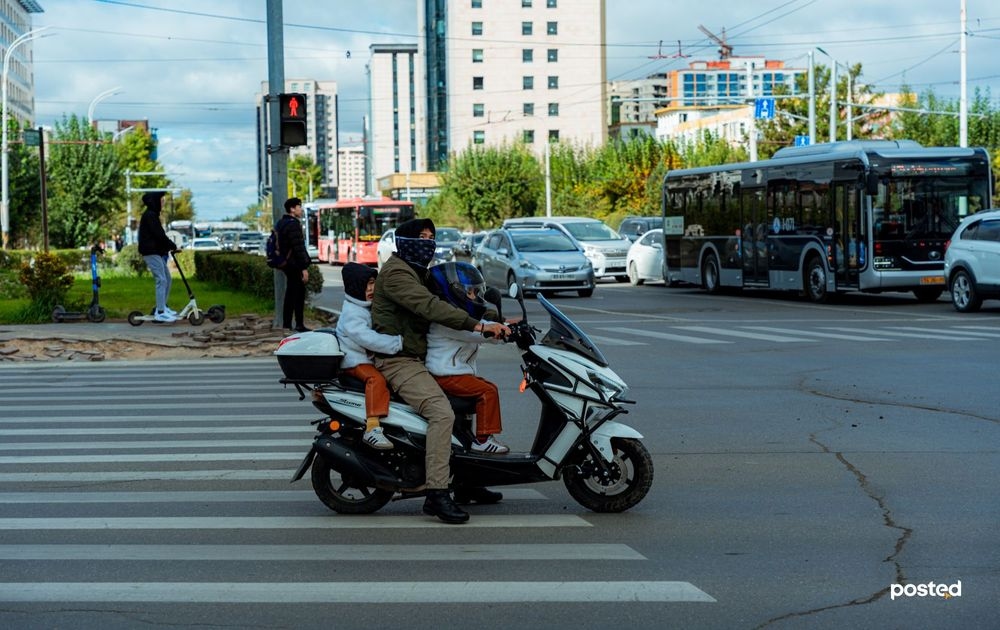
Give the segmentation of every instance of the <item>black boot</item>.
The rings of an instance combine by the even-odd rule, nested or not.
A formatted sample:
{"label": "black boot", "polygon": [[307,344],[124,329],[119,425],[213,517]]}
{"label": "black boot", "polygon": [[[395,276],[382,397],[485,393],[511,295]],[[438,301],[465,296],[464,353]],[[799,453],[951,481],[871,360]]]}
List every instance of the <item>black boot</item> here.
{"label": "black boot", "polygon": [[423,511],[426,515],[435,516],[445,523],[454,524],[461,524],[469,521],[469,514],[462,510],[454,503],[450,494],[447,490],[429,490],[423,506]]}
{"label": "black boot", "polygon": [[461,505],[472,503],[487,504],[494,504],[500,502],[503,497],[502,493],[490,490],[484,487],[478,487],[476,488],[464,488],[456,489],[454,493],[454,502]]}

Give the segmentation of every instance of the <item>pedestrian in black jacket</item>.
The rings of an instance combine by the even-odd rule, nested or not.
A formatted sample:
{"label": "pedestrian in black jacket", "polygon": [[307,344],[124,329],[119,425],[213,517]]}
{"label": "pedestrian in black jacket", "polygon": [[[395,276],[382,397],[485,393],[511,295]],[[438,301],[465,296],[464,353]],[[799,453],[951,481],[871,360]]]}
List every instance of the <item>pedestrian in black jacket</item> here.
{"label": "pedestrian in black jacket", "polygon": [[170,323],[176,321],[176,313],[167,304],[172,282],[168,264],[168,255],[177,249],[176,244],[168,237],[160,221],[160,215],[164,202],[166,193],[162,191],[154,191],[143,194],[142,201],[146,208],[141,216],[138,229],[138,250],[154,278],[155,284],[155,322]]}
{"label": "pedestrian in black jacket", "polygon": [[305,286],[309,278],[308,271],[310,260],[304,241],[302,226],[300,222],[303,212],[301,199],[293,197],[284,202],[285,213],[276,225],[281,251],[288,252],[287,263],[282,269],[286,277],[286,286],[282,311],[283,327],[299,332],[307,331],[304,320]]}

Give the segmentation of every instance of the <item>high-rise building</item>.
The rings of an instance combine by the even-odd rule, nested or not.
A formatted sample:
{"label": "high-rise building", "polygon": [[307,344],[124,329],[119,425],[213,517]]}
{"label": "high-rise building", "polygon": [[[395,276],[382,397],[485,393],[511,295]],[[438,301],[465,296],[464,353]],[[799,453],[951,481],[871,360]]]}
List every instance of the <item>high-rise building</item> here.
{"label": "high-rise building", "polygon": [[371,55],[368,66],[370,93],[370,108],[365,140],[370,169],[368,181],[394,173],[409,173],[426,171],[427,163],[423,64],[418,55],[418,47],[413,44],[373,44],[370,48]]}
{"label": "high-rise building", "polygon": [[[34,99],[33,55],[32,40],[21,42],[11,53],[6,80],[7,86],[7,105],[10,116],[20,120],[33,123],[35,114]],[[4,0],[0,5],[0,54],[6,56],[9,46],[19,37],[32,30],[31,14],[44,12],[39,3],[33,0]]]}
{"label": "high-rise building", "polygon": [[523,142],[541,152],[545,142],[559,140],[590,146],[602,145],[607,135],[607,116],[605,41],[605,0],[523,0],[516,2],[418,0],[419,51],[425,62],[427,163],[428,170],[441,170],[451,154],[472,145]]}
{"label": "high-rise building", "polygon": [[340,198],[364,197],[366,193],[366,170],[365,165],[366,157],[363,146],[355,146],[353,147],[340,147],[338,151],[339,171],[339,186],[338,193]]}
{"label": "high-rise building", "polygon": [[808,72],[805,68],[786,68],[783,61],[769,60],[762,56],[730,57],[714,61],[691,61],[688,68],[670,71],[667,75],[667,91],[666,96],[669,100],[667,107],[694,106],[692,107],[744,104],[751,93],[747,87],[752,85],[752,95],[759,98],[773,96],[781,86],[785,88],[788,94],[799,94],[795,78]]}
{"label": "high-rise building", "polygon": [[[306,154],[320,167],[323,174],[322,194],[317,196],[334,197],[339,184],[338,157],[337,82],[296,79],[285,80],[284,93],[301,93],[305,95],[307,116],[307,145],[290,148],[289,157]],[[256,96],[258,112],[258,181],[260,190],[271,188],[268,145],[278,145],[278,139],[267,140],[269,131],[268,118],[269,108],[263,106],[263,95],[268,94],[268,82],[261,83],[261,93]]]}

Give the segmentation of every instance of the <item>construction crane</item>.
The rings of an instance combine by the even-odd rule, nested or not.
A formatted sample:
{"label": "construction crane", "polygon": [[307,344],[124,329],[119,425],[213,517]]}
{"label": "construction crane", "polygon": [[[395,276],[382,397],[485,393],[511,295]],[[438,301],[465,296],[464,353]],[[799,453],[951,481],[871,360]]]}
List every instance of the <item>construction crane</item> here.
{"label": "construction crane", "polygon": [[722,29],[721,37],[717,36],[701,24],[697,28],[713,41],[720,45],[719,52],[720,60],[726,60],[732,55],[733,47],[726,42],[725,28]]}

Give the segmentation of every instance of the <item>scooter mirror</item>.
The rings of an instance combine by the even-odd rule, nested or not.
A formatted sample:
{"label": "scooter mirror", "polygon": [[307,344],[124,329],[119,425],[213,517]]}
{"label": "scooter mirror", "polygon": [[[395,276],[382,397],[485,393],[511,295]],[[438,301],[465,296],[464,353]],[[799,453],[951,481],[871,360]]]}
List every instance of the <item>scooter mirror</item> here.
{"label": "scooter mirror", "polygon": [[502,299],[502,294],[494,287],[487,287],[484,293],[484,300],[496,306],[498,314],[502,319],[502,307],[501,303]]}

